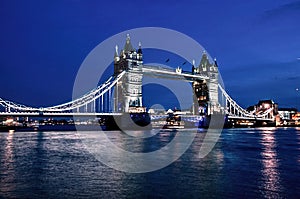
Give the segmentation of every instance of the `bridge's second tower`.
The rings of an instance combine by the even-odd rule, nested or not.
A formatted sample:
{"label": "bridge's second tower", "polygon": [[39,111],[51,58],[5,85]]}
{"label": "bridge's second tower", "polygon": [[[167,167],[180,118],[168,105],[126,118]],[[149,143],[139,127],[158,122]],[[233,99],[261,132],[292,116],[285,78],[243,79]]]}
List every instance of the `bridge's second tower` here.
{"label": "bridge's second tower", "polygon": [[194,108],[194,114],[209,115],[213,114],[216,112],[220,112],[220,107],[218,97],[218,66],[216,60],[214,60],[214,63],[210,63],[210,62],[206,53],[207,52],[204,52],[201,59],[200,63],[198,67],[194,67],[195,63],[193,63],[192,73],[195,74],[199,74],[203,75],[208,76],[208,80],[197,80],[193,82],[193,87],[195,96],[197,103],[195,103]]}
{"label": "bridge's second tower", "polygon": [[127,35],[126,41],[123,51],[122,49],[119,56],[118,48],[116,45],[116,50],[114,58],[114,74],[115,76],[119,74],[124,71],[126,72],[123,78],[118,82],[114,92],[114,112],[146,112],[145,107],[142,106],[142,76],[143,78],[142,72],[143,58],[141,46],[139,42],[139,49],[135,50],[132,46],[129,35]]}

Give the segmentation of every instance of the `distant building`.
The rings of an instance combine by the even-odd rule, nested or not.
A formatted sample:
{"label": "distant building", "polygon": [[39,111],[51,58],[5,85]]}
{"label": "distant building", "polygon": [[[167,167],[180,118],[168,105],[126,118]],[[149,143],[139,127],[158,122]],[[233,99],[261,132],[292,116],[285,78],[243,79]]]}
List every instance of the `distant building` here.
{"label": "distant building", "polygon": [[[270,122],[266,124],[269,125],[273,126],[281,124],[280,123],[280,119],[278,113],[278,104],[273,102],[273,100],[268,99],[266,100],[260,100],[256,105],[250,106],[247,109],[247,111],[251,114],[249,115],[258,116],[262,116],[266,118],[272,119],[275,122]],[[256,121],[256,125],[265,125],[266,122],[262,122],[262,124],[258,124]]]}
{"label": "distant building", "polygon": [[254,114],[255,114],[256,109],[256,105],[255,105],[248,107],[246,110],[251,113]]}
{"label": "distant building", "polygon": [[295,108],[279,108],[278,112],[280,116],[281,121],[281,125],[293,125],[295,123],[293,119],[293,114],[294,116],[297,112],[297,109]]}
{"label": "distant building", "polygon": [[292,119],[297,127],[298,126],[300,125],[300,112],[298,112],[292,115]]}
{"label": "distant building", "polygon": [[256,114],[259,114],[260,112],[264,112],[271,108],[272,108],[273,115],[277,115],[278,113],[278,104],[273,102],[273,100],[260,100],[256,106]]}
{"label": "distant building", "polygon": [[283,120],[291,120],[293,115],[296,113],[297,113],[297,109],[295,108],[279,108],[278,113],[279,111],[280,118]]}
{"label": "distant building", "polygon": [[274,116],[278,115],[278,104],[273,102],[273,100],[260,100],[258,103],[258,104],[251,106],[247,108],[247,111],[254,115],[260,115],[260,114],[269,112],[270,115]]}

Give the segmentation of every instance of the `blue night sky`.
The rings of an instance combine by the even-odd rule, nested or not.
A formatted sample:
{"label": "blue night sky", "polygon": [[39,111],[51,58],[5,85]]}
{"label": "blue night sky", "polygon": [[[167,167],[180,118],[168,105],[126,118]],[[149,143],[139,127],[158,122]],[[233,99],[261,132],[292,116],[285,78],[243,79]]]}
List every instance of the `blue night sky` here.
{"label": "blue night sky", "polygon": [[274,0],[261,0],[245,1],[231,0],[157,1],[136,0],[130,1],[121,1],[53,0],[49,1],[31,0],[2,0],[0,4],[0,23],[1,27],[0,36],[0,82],[1,88],[0,97],[28,105],[35,106],[50,106],[71,100],[73,85],[77,71],[88,53],[102,41],[115,34],[129,29],[149,26],[162,27],[177,30],[191,37],[200,43],[212,57],[216,57],[227,91],[241,106],[245,107],[255,104],[260,99],[272,99],[282,107],[295,107],[300,108],[300,92],[295,89],[300,87],[300,1]]}

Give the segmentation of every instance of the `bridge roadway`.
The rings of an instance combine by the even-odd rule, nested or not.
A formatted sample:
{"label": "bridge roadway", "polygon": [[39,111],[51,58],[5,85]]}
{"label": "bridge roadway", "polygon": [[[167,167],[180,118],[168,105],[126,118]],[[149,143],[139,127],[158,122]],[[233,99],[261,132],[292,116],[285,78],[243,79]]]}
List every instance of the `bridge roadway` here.
{"label": "bridge roadway", "polygon": [[[74,112],[0,112],[0,116],[5,116],[26,117],[30,116],[35,117],[45,117],[49,116],[52,117],[68,117],[77,116],[88,117],[107,116],[115,116],[124,114],[122,113],[101,113],[89,112],[83,113],[85,112],[80,113]],[[227,119],[244,120],[249,120],[254,121],[252,120],[265,121],[274,121],[273,119],[267,118],[254,117],[250,118],[251,117],[245,117],[229,115]],[[191,120],[191,121],[202,120],[203,116],[195,115],[181,115],[182,119]],[[151,115],[151,119],[153,120],[166,118],[168,116],[166,115]]]}
{"label": "bridge roadway", "polygon": [[[255,116],[251,117],[246,117],[238,116],[228,115],[228,119],[241,120],[245,120],[256,121],[254,120],[261,121],[274,121],[274,119],[268,118],[263,118]],[[182,120],[187,120],[191,121],[196,122],[203,119],[204,117],[205,116],[195,115],[181,115]],[[151,115],[151,119],[154,120],[160,119],[167,118],[167,115]]]}
{"label": "bridge roadway", "polygon": [[183,80],[192,81],[196,79],[204,80],[208,80],[209,78],[208,76],[201,74],[193,74],[190,72],[180,70],[176,69],[168,68],[159,66],[143,65],[142,71],[143,73],[144,74],[148,76],[162,78],[178,80]]}

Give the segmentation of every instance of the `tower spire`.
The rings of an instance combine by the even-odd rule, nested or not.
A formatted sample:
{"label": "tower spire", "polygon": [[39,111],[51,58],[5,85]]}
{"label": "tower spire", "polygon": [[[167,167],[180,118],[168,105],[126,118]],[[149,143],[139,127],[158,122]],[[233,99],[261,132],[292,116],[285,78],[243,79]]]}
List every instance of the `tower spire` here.
{"label": "tower spire", "polygon": [[195,70],[195,60],[193,58],[192,63],[192,73],[194,76]]}
{"label": "tower spire", "polygon": [[126,42],[124,48],[125,53],[128,52],[134,51],[134,49],[131,44],[130,37],[130,36],[128,33],[126,37]]}
{"label": "tower spire", "polygon": [[218,67],[217,60],[218,59],[214,58],[214,63],[215,67]]}
{"label": "tower spire", "polygon": [[129,41],[130,43],[130,36],[131,35],[127,34],[126,39],[127,43]]}
{"label": "tower spire", "polygon": [[141,42],[139,42],[138,46],[139,44],[139,48],[137,52],[137,53],[142,54]]}
{"label": "tower spire", "polygon": [[119,56],[118,51],[118,45],[116,45],[115,48],[115,52],[114,57],[118,57]]}

